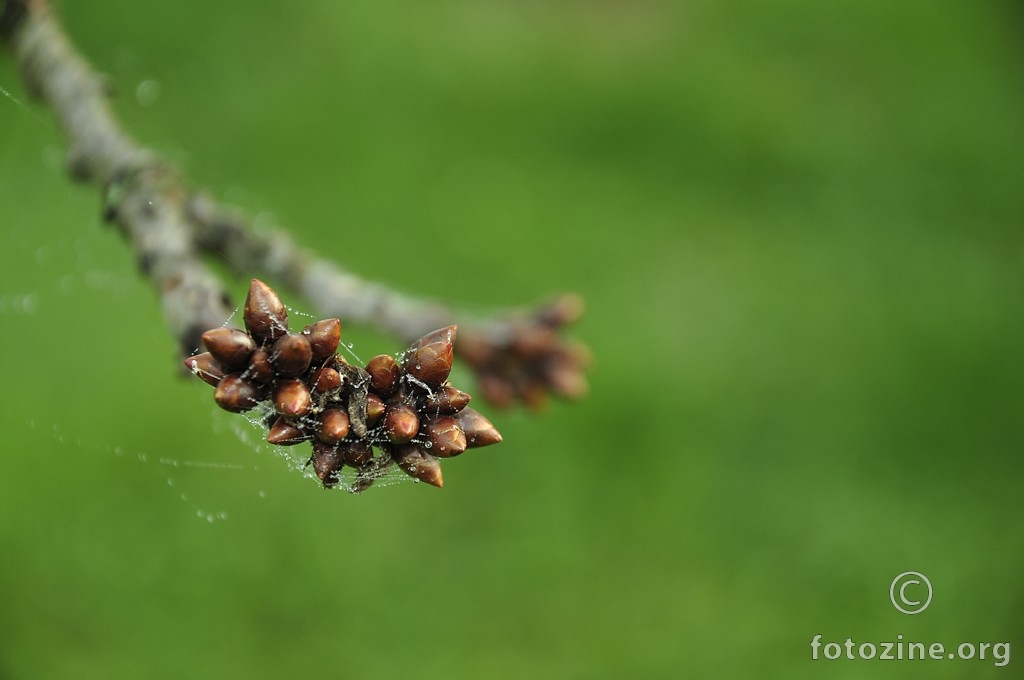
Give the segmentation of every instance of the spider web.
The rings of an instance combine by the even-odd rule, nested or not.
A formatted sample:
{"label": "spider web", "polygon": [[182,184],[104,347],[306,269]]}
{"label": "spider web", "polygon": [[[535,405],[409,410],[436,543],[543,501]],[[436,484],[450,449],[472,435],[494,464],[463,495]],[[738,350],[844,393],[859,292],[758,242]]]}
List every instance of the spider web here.
{"label": "spider web", "polygon": [[[308,464],[311,452],[308,442],[293,446],[277,446],[266,442],[267,423],[274,410],[267,402],[242,415],[225,412],[214,404],[209,386],[187,377],[187,399],[202,403],[209,418],[210,437],[215,442],[228,432],[240,445],[241,452],[224,448],[223,443],[201,443],[187,453],[169,453],[161,446],[146,448],[118,441],[117,428],[112,426],[99,437],[80,434],[73,419],[63,420],[58,411],[42,408],[34,412],[26,427],[60,449],[74,449],[76,453],[117,465],[140,465],[154,473],[166,492],[175,496],[199,519],[210,523],[227,519],[231,514],[215,501],[204,498],[191,487],[207,486],[206,496],[217,497],[208,480],[197,485],[196,476],[214,477],[226,484],[251,484],[255,498],[266,498],[262,475],[272,472],[292,471],[318,489],[322,484]],[[7,252],[16,259],[33,262],[39,275],[21,288],[10,288],[6,279],[0,287],[0,319],[6,328],[32,329],[49,323],[50,315],[70,303],[108,309],[93,320],[111,336],[105,341],[117,352],[118,303],[130,290],[142,288],[152,304],[152,290],[133,270],[110,268],[101,249],[124,248],[123,243],[106,243],[98,221],[86,228],[82,237],[58,239],[55,243],[38,243],[38,235],[27,232],[8,234]],[[101,380],[128,389],[134,379],[130,370],[106,370],[98,363],[79,376],[82,381]],[[419,482],[392,465],[375,474],[372,489]],[[166,372],[169,381],[176,381],[171,340],[167,340],[167,362],[154,361],[146,370]],[[333,492],[351,491],[356,480],[356,471],[345,467]],[[46,367],[46,361],[33,356],[28,361],[45,366],[32,374],[34,378],[48,379],[60,366]],[[362,363],[352,343],[341,343],[339,351]],[[146,416],[135,412],[134,417],[159,419],[180,417],[176,413],[160,412]],[[290,318],[314,320],[314,316],[289,307]],[[236,312],[223,325],[241,325]],[[73,271],[63,271],[59,265],[73,260]],[[160,333],[167,333],[158,319]],[[121,259],[129,259],[125,250]]]}

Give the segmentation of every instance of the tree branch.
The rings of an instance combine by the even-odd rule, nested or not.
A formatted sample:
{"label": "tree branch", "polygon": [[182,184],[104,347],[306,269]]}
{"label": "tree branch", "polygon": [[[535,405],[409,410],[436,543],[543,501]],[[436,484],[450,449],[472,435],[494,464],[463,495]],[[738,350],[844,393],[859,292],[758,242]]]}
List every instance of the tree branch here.
{"label": "tree branch", "polygon": [[[203,251],[223,260],[240,275],[257,273],[276,280],[309,300],[319,314],[369,324],[409,341],[432,329],[452,323],[460,316],[439,302],[407,296],[378,283],[362,279],[332,261],[297,245],[288,233],[282,230],[256,231],[241,212],[225,208],[204,193],[191,191],[169,166],[124,134],[109,107],[102,80],[68,42],[46,0],[5,0],[0,18],[0,36],[8,43],[20,67],[28,90],[51,108],[69,142],[68,171],[75,179],[93,184],[103,193],[105,218],[118,226],[135,253],[141,272],[151,280],[160,297],[166,321],[185,356],[198,347],[201,332],[221,325],[234,309],[222,285],[198,255]],[[562,296],[533,311],[511,311],[487,321],[459,320],[462,329],[456,352],[474,369],[485,397],[501,406],[520,400],[532,406],[542,405],[549,391],[572,399],[586,393],[585,371],[590,361],[584,346],[563,340],[559,332],[582,314],[582,302],[575,296]]]}
{"label": "tree branch", "polygon": [[198,347],[201,332],[223,324],[234,308],[220,282],[198,256],[184,208],[186,195],[176,177],[156,156],[136,143],[121,130],[107,103],[107,95],[102,80],[77,53],[65,37],[50,7],[42,0],[7,0],[0,15],[0,34],[14,54],[29,92],[44,102],[51,109],[69,143],[68,171],[75,179],[93,184],[104,194],[105,216],[119,227],[134,251],[140,269],[152,282],[160,298],[165,320],[184,355]]}
{"label": "tree branch", "polygon": [[317,313],[322,316],[337,316],[343,319],[370,325],[396,336],[405,342],[410,342],[430,330],[452,323],[456,314],[440,303],[406,296],[384,285],[366,280],[348,271],[332,261],[296,244],[290,234],[282,229],[266,229],[258,232],[251,226],[251,222],[241,211],[224,207],[203,192],[196,192],[189,199],[187,210],[199,246],[224,261],[239,275],[255,271],[278,281],[310,301]]}

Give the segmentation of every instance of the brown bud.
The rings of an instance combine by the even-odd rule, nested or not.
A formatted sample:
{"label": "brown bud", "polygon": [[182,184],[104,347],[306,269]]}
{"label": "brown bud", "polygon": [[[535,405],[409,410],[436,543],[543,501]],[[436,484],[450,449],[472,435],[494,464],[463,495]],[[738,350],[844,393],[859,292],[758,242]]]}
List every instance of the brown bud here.
{"label": "brown bud", "polygon": [[312,404],[311,395],[306,385],[297,379],[285,379],[278,382],[273,397],[277,412],[287,418],[296,418],[305,415],[310,409]]}
{"label": "brown bud", "polygon": [[318,421],[318,435],[321,440],[327,443],[336,443],[345,438],[349,434],[350,424],[348,414],[343,410],[334,408],[324,410],[319,416]]}
{"label": "brown bud", "polygon": [[254,340],[261,344],[268,344],[288,332],[287,319],[287,310],[274,290],[258,279],[252,279],[249,291],[245,303],[243,315],[245,325]]}
{"label": "brown bud", "polygon": [[312,352],[309,338],[302,334],[287,334],[280,337],[273,345],[271,352],[271,360],[277,374],[283,377],[291,378],[299,376],[309,368],[312,356]]}
{"label": "brown bud", "polygon": [[385,353],[374,357],[367,363],[366,370],[369,374],[371,379],[370,386],[371,391],[383,397],[389,396],[394,390],[401,375],[401,368],[393,357]]}
{"label": "brown bud", "polygon": [[449,385],[444,385],[438,390],[428,396],[426,402],[428,407],[442,414],[451,414],[460,411],[467,406],[471,399],[471,395]]}
{"label": "brown bud", "polygon": [[385,405],[381,398],[372,393],[367,395],[366,412],[368,426],[374,426],[378,422],[385,412]]}
{"label": "brown bud", "polygon": [[220,382],[226,373],[210,352],[206,352],[188,358],[184,360],[184,365],[194,374],[208,384],[216,387]]}
{"label": "brown bud", "polygon": [[491,372],[481,372],[478,376],[478,381],[479,387],[485,399],[500,408],[509,407],[515,399],[515,393],[511,386],[500,376]]}
{"label": "brown bud", "polygon": [[272,444],[279,445],[293,445],[310,439],[310,434],[302,430],[290,423],[283,417],[278,417],[270,429],[267,435],[267,441]]}
{"label": "brown bud", "polygon": [[409,475],[439,488],[443,487],[443,481],[440,462],[436,457],[424,451],[419,447],[414,445],[403,445],[395,447],[393,454],[393,458],[398,466]]}
{"label": "brown bud", "polygon": [[470,331],[466,331],[460,336],[459,343],[459,349],[460,357],[471,365],[477,366],[481,366],[491,361],[497,350],[493,342],[481,333],[474,333]]}
{"label": "brown bud", "polygon": [[322,367],[314,372],[309,382],[313,390],[319,393],[327,393],[332,392],[340,388],[342,381],[340,374],[332,368],[326,367]]}
{"label": "brown bud", "polygon": [[232,328],[218,328],[204,332],[201,337],[204,344],[216,360],[227,370],[239,370],[246,367],[252,354],[256,347],[255,343],[251,337],[243,331]]}
{"label": "brown bud", "polygon": [[339,344],[341,335],[341,322],[336,317],[319,321],[304,328],[302,332],[309,340],[312,352],[311,362],[315,365],[323,362],[335,353]]}
{"label": "brown bud", "polygon": [[369,464],[372,459],[372,448],[369,442],[364,440],[343,442],[338,446],[343,456],[344,463],[352,467],[359,469]]}
{"label": "brown bud", "polygon": [[343,456],[338,447],[313,439],[313,451],[311,460],[316,474],[326,489],[334,486],[338,481],[337,471],[343,466]]}
{"label": "brown bud", "polygon": [[237,413],[247,411],[255,407],[259,400],[259,390],[257,386],[235,374],[224,376],[217,386],[214,396],[216,403],[223,409]]}
{"label": "brown bud", "polygon": [[528,358],[542,357],[548,354],[558,345],[559,341],[556,331],[550,327],[542,325],[532,325],[520,328],[513,340],[510,347],[512,353],[521,358]]}
{"label": "brown bud", "polygon": [[455,418],[465,434],[468,448],[477,448],[501,442],[502,436],[488,419],[472,408],[464,408]]}
{"label": "brown bud", "polygon": [[584,302],[582,298],[573,294],[565,294],[557,297],[549,302],[544,308],[540,310],[536,317],[540,322],[553,327],[560,327],[576,322],[584,313]]}
{"label": "brown bud", "polygon": [[577,399],[583,397],[587,393],[588,387],[587,382],[581,371],[566,363],[552,363],[545,368],[544,375],[553,392],[567,399]]}
{"label": "brown bud", "polygon": [[253,352],[245,376],[260,384],[267,384],[273,381],[275,376],[268,351],[261,348]]}
{"label": "brown bud", "polygon": [[385,428],[392,443],[399,444],[407,443],[415,437],[419,428],[418,416],[412,407],[404,404],[393,404],[388,407],[385,417]]}
{"label": "brown bud", "polygon": [[457,326],[453,325],[431,332],[415,342],[405,354],[404,369],[414,377],[432,388],[440,387],[448,377],[452,366],[454,341],[456,336]]}
{"label": "brown bud", "polygon": [[467,447],[467,438],[456,419],[450,416],[444,416],[432,421],[425,426],[425,433],[431,445],[429,450],[431,454],[443,458],[456,456],[464,452]]}

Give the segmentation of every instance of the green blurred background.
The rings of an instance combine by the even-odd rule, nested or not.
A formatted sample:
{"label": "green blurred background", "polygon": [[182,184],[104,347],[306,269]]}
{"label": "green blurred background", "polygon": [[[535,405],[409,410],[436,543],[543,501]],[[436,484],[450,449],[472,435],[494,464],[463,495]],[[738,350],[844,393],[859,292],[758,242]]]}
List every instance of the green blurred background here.
{"label": "green blurred background", "polygon": [[[589,312],[574,331],[597,356],[589,399],[542,413],[492,412],[506,442],[447,463],[444,491],[409,483],[354,496],[321,492],[267,449],[236,436],[237,418],[214,408],[208,387],[179,379],[156,300],[116,232],[100,223],[97,192],[70,183],[61,172],[63,146],[47,112],[29,101],[8,54],[0,52],[0,86],[27,105],[0,96],[0,351],[5,375],[0,473],[0,677],[711,678],[1020,678],[1019,659],[1000,669],[990,661],[811,661],[810,640],[981,642],[1024,643],[1022,280],[1024,276],[1024,14],[1015,2],[782,1],[495,1],[71,3],[57,3],[76,45],[111,79],[125,126],[203,185],[362,273],[411,292],[454,300],[477,314],[569,289],[586,296]],[[927,612],[904,617],[888,602],[889,581],[906,569],[926,573],[936,592]],[[350,325],[344,334],[363,358],[400,348],[386,336]],[[395,255],[388,267],[362,256],[384,247]]]}

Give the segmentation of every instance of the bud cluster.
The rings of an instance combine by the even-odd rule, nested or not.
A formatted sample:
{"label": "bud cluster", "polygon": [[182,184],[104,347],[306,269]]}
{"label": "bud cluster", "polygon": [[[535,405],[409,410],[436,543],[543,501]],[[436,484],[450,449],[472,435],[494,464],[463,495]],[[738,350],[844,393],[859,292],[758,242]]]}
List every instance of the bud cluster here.
{"label": "bud cluster", "polygon": [[569,399],[578,399],[586,394],[588,387],[585,373],[591,362],[590,354],[585,345],[564,339],[561,334],[564,328],[578,320],[583,312],[583,301],[576,295],[563,295],[552,300],[543,307],[528,314],[520,314],[474,332],[467,330],[459,344],[459,356],[469,364],[477,375],[484,398],[496,406],[503,407],[519,401],[531,408],[540,408],[544,406],[550,393]]}
{"label": "bud cluster", "polygon": [[450,326],[431,332],[413,343],[398,360],[390,355],[377,355],[363,368],[352,365],[336,353],[341,334],[340,319],[325,319],[309,325],[297,334],[288,329],[287,310],[276,293],[264,283],[253,278],[244,307],[245,330],[224,327],[208,331],[201,336],[207,351],[184,360],[191,372],[215,388],[214,399],[222,409],[243,413],[265,403],[271,412],[267,442],[288,446],[310,441],[312,446],[311,465],[325,487],[335,486],[344,465],[357,470],[351,491],[361,492],[393,464],[415,478],[441,488],[443,482],[439,459],[457,456],[468,449],[501,442],[501,435],[485,417],[467,406],[471,396],[447,383],[452,364],[456,326]]}

